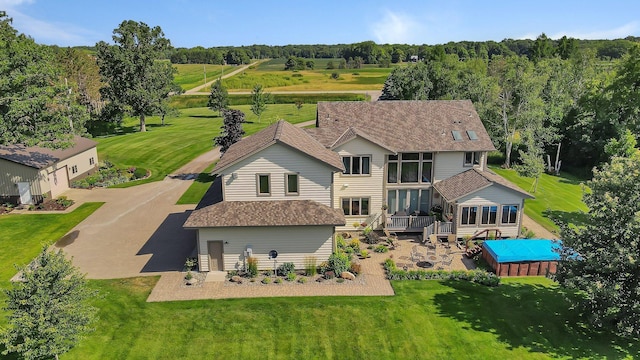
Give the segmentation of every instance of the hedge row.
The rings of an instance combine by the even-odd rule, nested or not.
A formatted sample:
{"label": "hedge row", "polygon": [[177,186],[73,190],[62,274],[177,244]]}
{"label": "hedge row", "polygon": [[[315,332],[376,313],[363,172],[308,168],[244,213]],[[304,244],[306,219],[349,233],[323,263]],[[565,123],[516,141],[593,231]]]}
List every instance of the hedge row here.
{"label": "hedge row", "polygon": [[[367,100],[366,94],[348,93],[321,93],[317,94],[271,94],[273,104],[294,104],[298,102],[305,104],[315,104],[320,101],[363,101]],[[208,95],[183,95],[172,97],[170,105],[175,108],[179,109],[199,107],[206,107],[208,102]],[[238,94],[236,95],[229,95],[229,103],[231,106],[242,105],[251,105],[251,94]]]}
{"label": "hedge row", "polygon": [[397,268],[394,261],[391,259],[387,259],[384,264],[384,267],[387,273],[387,278],[390,280],[460,280],[472,282],[487,286],[493,287],[498,286],[500,282],[500,278],[493,273],[482,270],[454,270],[450,271],[440,270],[411,270],[407,271]]}

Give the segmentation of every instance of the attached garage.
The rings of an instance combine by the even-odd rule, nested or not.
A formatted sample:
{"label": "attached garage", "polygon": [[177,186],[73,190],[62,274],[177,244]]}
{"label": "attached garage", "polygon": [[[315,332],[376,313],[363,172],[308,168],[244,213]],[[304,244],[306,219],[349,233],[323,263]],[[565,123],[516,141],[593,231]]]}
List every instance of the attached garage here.
{"label": "attached garage", "polygon": [[47,196],[54,198],[59,196],[69,189],[71,181],[80,179],[96,171],[98,166],[98,159],[96,147],[97,143],[92,140],[77,136],[74,140],[74,146],[61,150],[55,150],[39,147],[25,147],[20,145],[0,146],[0,201],[21,204],[39,203]]}

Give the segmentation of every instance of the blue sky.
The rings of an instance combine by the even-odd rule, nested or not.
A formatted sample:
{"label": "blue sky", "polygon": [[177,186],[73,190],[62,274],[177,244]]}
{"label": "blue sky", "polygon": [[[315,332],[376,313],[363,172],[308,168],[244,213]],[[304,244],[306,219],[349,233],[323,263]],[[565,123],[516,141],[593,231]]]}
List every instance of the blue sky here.
{"label": "blue sky", "polygon": [[351,43],[372,40],[377,43],[436,44],[462,40],[477,41],[534,38],[543,32],[554,40],[565,35],[582,39],[609,39],[640,35],[640,0],[579,1],[569,0],[510,1],[452,0],[439,1],[423,0],[340,0],[305,1],[301,0],[260,1],[150,0],[0,0],[0,9],[4,9],[14,20],[13,25],[18,31],[30,35],[39,43],[65,46],[92,45],[101,40],[110,42],[113,29],[124,20],[142,21],[151,26],[160,26],[175,47],[246,45],[328,44]]}

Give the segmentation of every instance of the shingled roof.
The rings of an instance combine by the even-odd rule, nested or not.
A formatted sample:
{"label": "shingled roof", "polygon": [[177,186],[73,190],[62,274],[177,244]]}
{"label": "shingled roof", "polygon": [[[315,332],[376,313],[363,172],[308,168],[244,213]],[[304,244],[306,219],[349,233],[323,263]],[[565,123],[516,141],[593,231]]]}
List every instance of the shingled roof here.
{"label": "shingled roof", "polygon": [[505,187],[518,193],[530,199],[534,197],[514,184],[499,176],[489,171],[481,171],[474,168],[436,183],[433,186],[444,198],[447,202],[451,202],[495,184]]}
{"label": "shingled roof", "polygon": [[224,154],[212,172],[219,175],[223,170],[236,163],[276,143],[284,145],[299,151],[305,154],[341,171],[344,170],[343,164],[338,154],[328,149],[315,139],[303,130],[283,120],[281,120],[267,128],[232,145]]}
{"label": "shingled roof", "polygon": [[89,149],[96,147],[97,143],[91,139],[75,136],[74,139],[74,146],[64,149],[52,149],[35,146],[31,147],[26,147],[22,145],[16,145],[0,146],[0,158],[30,167],[38,169],[43,169],[56,163],[81,153]]}
{"label": "shingled roof", "polygon": [[[309,133],[325,146],[329,148],[351,127],[376,139],[376,143],[399,152],[468,151],[491,151],[495,148],[471,101],[467,100],[435,100],[433,101],[387,101],[365,102],[319,102],[317,109],[316,129],[309,129]],[[472,140],[466,131],[474,132],[478,139]],[[457,131],[461,136],[459,140],[454,139],[453,131]]]}
{"label": "shingled roof", "polygon": [[193,211],[183,225],[186,228],[218,227],[271,226],[295,226],[326,225],[337,226],[346,224],[342,210],[331,208],[311,200],[278,200],[276,201],[225,201]]}

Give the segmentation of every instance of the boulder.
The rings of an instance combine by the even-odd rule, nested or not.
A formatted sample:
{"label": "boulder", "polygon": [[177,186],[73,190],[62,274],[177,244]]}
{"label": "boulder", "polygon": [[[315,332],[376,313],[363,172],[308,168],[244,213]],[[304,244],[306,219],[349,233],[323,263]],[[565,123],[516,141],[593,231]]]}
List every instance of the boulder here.
{"label": "boulder", "polygon": [[356,277],[353,273],[346,271],[341,273],[341,278],[348,280],[350,280],[354,281],[356,278]]}
{"label": "boulder", "polygon": [[241,284],[243,282],[243,278],[241,276],[235,275],[236,276],[232,276],[231,281],[234,282]]}

